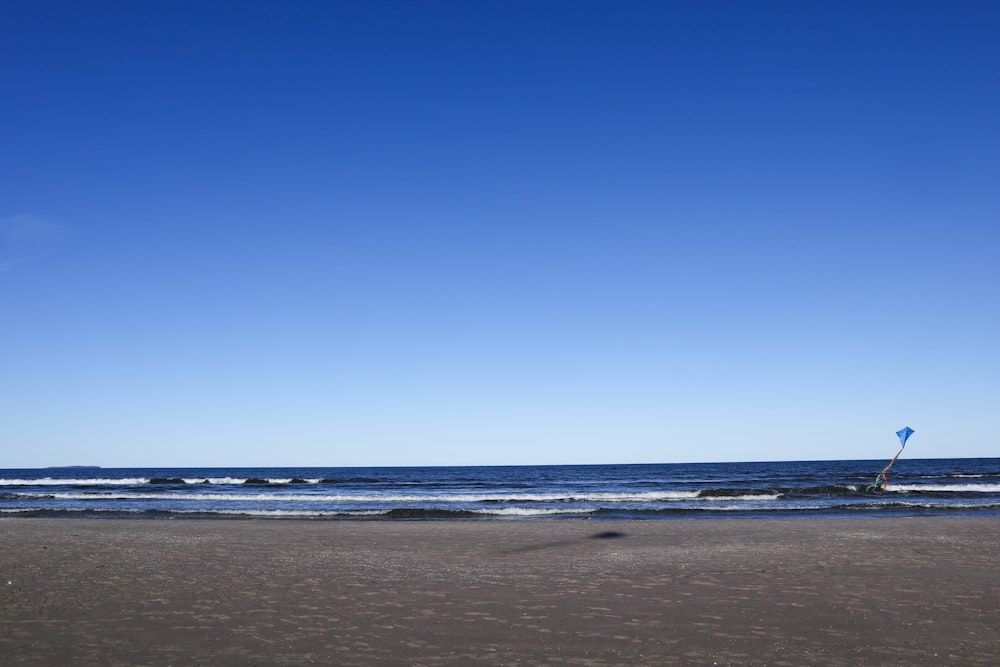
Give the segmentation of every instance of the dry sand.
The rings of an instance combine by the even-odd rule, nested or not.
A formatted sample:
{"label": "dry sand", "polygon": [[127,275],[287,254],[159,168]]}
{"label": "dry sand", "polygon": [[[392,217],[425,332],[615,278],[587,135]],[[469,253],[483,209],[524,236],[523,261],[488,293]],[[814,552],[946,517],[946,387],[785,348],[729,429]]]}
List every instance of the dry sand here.
{"label": "dry sand", "polygon": [[309,665],[1000,665],[1000,519],[703,520],[626,522],[570,521],[439,521],[421,522],[178,520],[0,519],[0,665]]}

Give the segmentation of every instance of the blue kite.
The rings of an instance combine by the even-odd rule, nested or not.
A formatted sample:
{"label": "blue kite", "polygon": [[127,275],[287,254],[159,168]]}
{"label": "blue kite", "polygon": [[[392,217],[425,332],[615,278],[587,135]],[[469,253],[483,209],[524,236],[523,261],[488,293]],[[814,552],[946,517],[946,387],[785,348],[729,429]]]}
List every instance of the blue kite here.
{"label": "blue kite", "polygon": [[916,431],[909,427],[905,427],[895,433],[900,440],[901,448],[884,469],[877,476],[873,484],[866,487],[866,491],[882,495],[888,486],[887,473],[904,449],[908,438]]}

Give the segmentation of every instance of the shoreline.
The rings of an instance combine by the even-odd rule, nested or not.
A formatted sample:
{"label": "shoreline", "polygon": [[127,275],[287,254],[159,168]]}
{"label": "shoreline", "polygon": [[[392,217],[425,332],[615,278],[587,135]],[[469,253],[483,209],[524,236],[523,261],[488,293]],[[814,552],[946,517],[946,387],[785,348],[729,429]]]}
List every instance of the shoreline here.
{"label": "shoreline", "polygon": [[383,521],[50,519],[0,517],[0,652],[13,665],[323,664],[336,665],[609,665],[718,664],[722,665],[995,664],[1000,639],[1000,519],[940,517],[785,519],[714,518],[658,521],[512,520]]}

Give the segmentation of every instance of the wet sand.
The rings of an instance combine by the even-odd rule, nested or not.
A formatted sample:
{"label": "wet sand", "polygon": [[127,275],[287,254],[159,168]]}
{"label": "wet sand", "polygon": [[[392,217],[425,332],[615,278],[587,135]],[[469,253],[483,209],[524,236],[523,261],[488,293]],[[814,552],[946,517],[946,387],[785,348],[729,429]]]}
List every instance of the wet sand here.
{"label": "wet sand", "polygon": [[699,520],[626,522],[570,521],[409,522],[218,520],[70,520],[13,518],[0,520],[0,663],[7,665],[774,665],[997,665],[1000,658],[1000,519]]}

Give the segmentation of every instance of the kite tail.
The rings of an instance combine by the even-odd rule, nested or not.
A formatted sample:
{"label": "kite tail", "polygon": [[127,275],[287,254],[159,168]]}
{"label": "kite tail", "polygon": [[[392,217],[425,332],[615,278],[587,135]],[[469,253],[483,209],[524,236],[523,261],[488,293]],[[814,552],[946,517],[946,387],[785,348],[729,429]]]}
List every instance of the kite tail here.
{"label": "kite tail", "polygon": [[884,471],[878,474],[874,482],[865,489],[867,493],[874,493],[878,495],[882,495],[888,486],[888,479],[886,473],[887,467]]}
{"label": "kite tail", "polygon": [[888,472],[892,466],[894,464],[905,447],[905,444],[890,461],[884,469],[877,476],[873,484],[866,486],[866,492],[875,493],[882,495],[888,487]]}
{"label": "kite tail", "polygon": [[905,447],[905,444],[897,453],[892,459],[883,471],[883,475],[887,470],[888,471],[898,458],[902,452]]}

